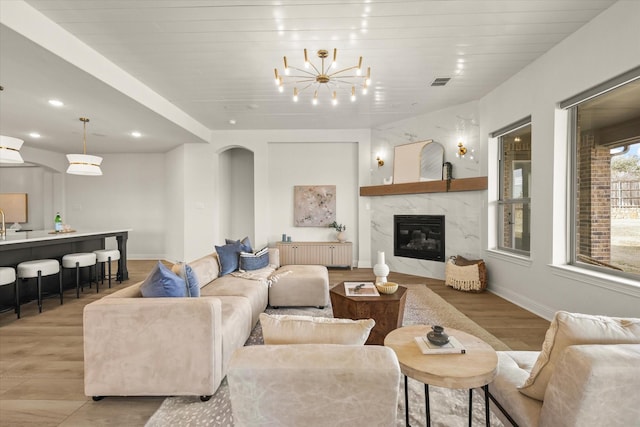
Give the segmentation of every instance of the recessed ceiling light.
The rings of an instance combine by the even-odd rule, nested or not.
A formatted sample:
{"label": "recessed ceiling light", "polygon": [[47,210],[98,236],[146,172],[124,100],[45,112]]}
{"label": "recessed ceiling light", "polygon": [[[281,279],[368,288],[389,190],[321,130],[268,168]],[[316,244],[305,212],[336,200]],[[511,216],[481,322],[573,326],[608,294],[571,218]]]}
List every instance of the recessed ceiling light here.
{"label": "recessed ceiling light", "polygon": [[33,132],[29,133],[29,136],[33,138],[39,138],[42,136],[38,133],[36,132]]}
{"label": "recessed ceiling light", "polygon": [[51,105],[56,107],[60,107],[64,106],[64,103],[62,101],[54,99],[51,99],[47,102]]}
{"label": "recessed ceiling light", "polygon": [[230,119],[229,122],[231,125],[235,125],[236,124],[236,120],[234,119]]}
{"label": "recessed ceiling light", "polygon": [[136,131],[132,131],[131,133],[131,137],[132,136],[136,138],[140,138],[142,135],[140,132]]}

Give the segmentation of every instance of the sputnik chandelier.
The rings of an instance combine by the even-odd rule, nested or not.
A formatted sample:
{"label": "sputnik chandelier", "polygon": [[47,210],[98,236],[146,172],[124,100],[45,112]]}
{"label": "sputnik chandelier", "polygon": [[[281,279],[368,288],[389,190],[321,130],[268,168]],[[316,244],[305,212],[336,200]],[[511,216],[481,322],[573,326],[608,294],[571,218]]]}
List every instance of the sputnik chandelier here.
{"label": "sputnik chandelier", "polygon": [[284,92],[284,85],[293,85],[293,101],[297,102],[301,93],[308,89],[313,91],[312,105],[318,105],[320,94],[326,92],[331,98],[331,104],[338,105],[338,92],[348,93],[352,102],[356,101],[356,92],[359,88],[362,94],[366,96],[370,82],[371,67],[367,68],[366,74],[363,74],[362,66],[363,58],[359,57],[358,64],[338,70],[337,63],[337,49],[333,49],[333,60],[328,64],[324,64],[330,53],[326,50],[318,50],[316,54],[321,63],[319,67],[309,61],[308,50],[304,48],[304,68],[299,68],[288,65],[287,56],[284,56],[284,73],[279,73],[278,68],[274,69],[276,84],[280,92]]}

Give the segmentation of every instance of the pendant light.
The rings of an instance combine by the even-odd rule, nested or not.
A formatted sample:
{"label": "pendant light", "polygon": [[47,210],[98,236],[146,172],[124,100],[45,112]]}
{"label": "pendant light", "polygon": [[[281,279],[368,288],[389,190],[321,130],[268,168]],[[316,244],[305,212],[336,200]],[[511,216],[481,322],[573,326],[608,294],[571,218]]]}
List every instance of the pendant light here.
{"label": "pendant light", "polygon": [[21,156],[19,151],[23,143],[23,140],[13,137],[6,136],[4,135],[0,135],[0,163],[20,164],[25,162]]}
{"label": "pendant light", "polygon": [[100,157],[86,154],[86,124],[90,119],[81,117],[79,120],[83,122],[83,154],[69,154],[66,156],[69,162],[69,166],[67,170],[67,174],[98,176],[103,175],[100,166],[103,159]]}
{"label": "pendant light", "polygon": [[[23,140],[13,137],[2,135],[0,135],[0,163],[5,163],[18,164],[25,163],[19,151],[23,143]],[[4,91],[4,87],[0,85],[0,91]]]}

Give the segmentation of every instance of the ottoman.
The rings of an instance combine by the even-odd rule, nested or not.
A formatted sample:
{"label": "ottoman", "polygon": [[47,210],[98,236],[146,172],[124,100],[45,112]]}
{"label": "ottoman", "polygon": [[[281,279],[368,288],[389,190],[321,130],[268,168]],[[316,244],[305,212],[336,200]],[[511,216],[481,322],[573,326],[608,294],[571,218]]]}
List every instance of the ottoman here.
{"label": "ottoman", "polygon": [[325,266],[315,265],[287,265],[278,269],[274,277],[273,283],[269,289],[269,305],[274,308],[289,306],[316,306],[322,309],[329,304],[329,286],[328,271]]}

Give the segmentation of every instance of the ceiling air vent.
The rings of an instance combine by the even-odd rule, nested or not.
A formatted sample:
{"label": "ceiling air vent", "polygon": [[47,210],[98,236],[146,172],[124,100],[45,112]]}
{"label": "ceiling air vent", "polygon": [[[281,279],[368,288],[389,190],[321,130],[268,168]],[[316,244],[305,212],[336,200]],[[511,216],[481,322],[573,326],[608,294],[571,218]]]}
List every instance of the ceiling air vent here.
{"label": "ceiling air vent", "polygon": [[431,84],[431,86],[444,86],[448,83],[451,78],[436,78]]}

